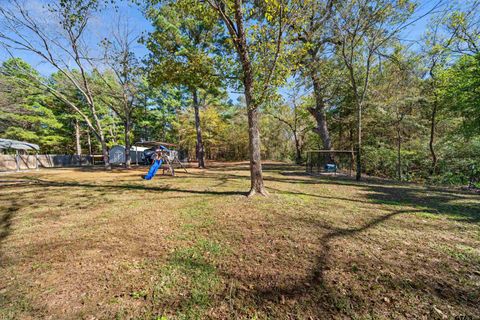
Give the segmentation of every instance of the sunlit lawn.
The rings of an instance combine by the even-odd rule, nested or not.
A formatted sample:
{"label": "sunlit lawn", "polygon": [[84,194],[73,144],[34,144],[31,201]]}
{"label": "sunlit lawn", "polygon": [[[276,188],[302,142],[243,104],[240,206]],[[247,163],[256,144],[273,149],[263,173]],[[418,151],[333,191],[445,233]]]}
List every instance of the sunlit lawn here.
{"label": "sunlit lawn", "polygon": [[158,176],[150,182],[140,178],[147,168],[106,172],[99,169],[44,170],[0,176],[0,319],[95,319],[218,318],[272,319],[387,318],[452,318],[456,316],[480,317],[480,196],[448,190],[430,190],[419,186],[374,180],[358,183],[346,178],[330,177],[319,178],[303,175],[303,168],[271,163],[265,166],[266,183],[270,197],[245,198],[249,183],[247,164],[217,164],[207,170],[189,169],[189,174],[179,173],[176,177]]}

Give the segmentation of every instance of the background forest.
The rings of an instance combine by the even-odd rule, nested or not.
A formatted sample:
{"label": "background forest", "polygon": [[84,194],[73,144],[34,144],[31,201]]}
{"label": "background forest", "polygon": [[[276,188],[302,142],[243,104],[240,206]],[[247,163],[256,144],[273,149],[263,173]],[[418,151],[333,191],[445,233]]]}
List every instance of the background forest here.
{"label": "background forest", "polygon": [[[29,141],[40,145],[42,153],[73,154],[102,154],[108,159],[107,149],[118,144],[130,147],[134,142],[150,140],[178,143],[192,158],[229,161],[249,159],[249,122],[258,110],[262,159],[304,163],[306,149],[361,150],[360,164],[364,174],[403,180],[447,184],[465,184],[471,176],[478,175],[480,167],[480,1],[412,1],[404,0],[294,1],[270,0],[264,2],[214,1],[141,1],[134,3],[86,0],[62,0],[46,3],[13,0],[0,7],[0,48],[3,52],[0,70],[0,137]],[[139,10],[152,27],[139,34],[118,13],[126,6],[132,10]],[[241,20],[223,16],[225,5],[240,9]],[[427,21],[413,40],[408,34],[421,19]],[[105,14],[111,18],[105,31],[96,29],[96,22],[105,18]],[[35,56],[37,63],[27,62],[26,55]],[[146,48],[144,54],[136,49],[139,45]]]}

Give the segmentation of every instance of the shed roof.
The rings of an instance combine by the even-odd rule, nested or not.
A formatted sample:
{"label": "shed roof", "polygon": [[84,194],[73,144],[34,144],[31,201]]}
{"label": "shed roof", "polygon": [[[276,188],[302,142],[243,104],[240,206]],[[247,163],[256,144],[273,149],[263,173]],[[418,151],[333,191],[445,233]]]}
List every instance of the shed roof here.
{"label": "shed roof", "polygon": [[38,151],[40,149],[38,145],[36,144],[31,143],[23,141],[20,141],[8,139],[1,139],[0,137],[0,149],[6,149],[27,150],[34,150]]}
{"label": "shed roof", "polygon": [[[132,151],[142,152],[150,148],[148,147],[143,147],[135,145],[134,145],[129,149]],[[117,149],[119,148],[125,150],[125,146],[121,145],[115,145],[110,148],[110,151],[114,149],[114,148]]]}

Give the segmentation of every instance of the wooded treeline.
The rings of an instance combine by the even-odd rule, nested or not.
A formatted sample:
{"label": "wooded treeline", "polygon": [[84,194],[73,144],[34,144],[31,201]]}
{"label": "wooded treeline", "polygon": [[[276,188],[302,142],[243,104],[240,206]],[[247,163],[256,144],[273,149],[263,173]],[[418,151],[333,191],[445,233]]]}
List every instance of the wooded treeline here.
{"label": "wooded treeline", "polygon": [[[461,184],[480,171],[480,3],[475,0],[452,3],[440,0],[432,2],[397,0],[305,0],[301,1],[273,0],[258,1],[214,0],[141,1],[135,4],[152,26],[152,31],[139,35],[129,29],[128,25],[112,18],[109,32],[98,39],[92,36],[95,21],[109,12],[115,12],[116,4],[97,0],[61,0],[45,2],[41,17],[22,1],[10,0],[0,10],[0,45],[7,58],[0,67],[0,137],[37,142],[45,153],[62,153],[103,154],[108,161],[108,148],[118,143],[128,147],[139,140],[157,140],[178,143],[198,159],[200,168],[205,166],[204,159],[229,160],[251,160],[252,192],[264,193],[260,159],[303,162],[306,149],[356,150],[358,173],[399,179]],[[53,72],[42,74],[20,58],[26,51]],[[421,37],[410,39],[407,30],[424,20],[429,21]],[[149,50],[148,56],[137,56],[134,48],[140,42]]]}

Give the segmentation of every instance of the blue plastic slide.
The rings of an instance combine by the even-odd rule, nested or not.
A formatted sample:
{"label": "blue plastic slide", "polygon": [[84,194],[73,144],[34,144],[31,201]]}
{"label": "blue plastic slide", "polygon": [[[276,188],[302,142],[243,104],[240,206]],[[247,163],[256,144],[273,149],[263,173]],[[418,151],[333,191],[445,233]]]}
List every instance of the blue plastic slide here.
{"label": "blue plastic slide", "polygon": [[160,160],[155,160],[153,164],[151,166],[148,173],[144,178],[146,180],[151,180],[155,175],[158,170],[161,166],[163,162],[163,159],[158,159]]}

